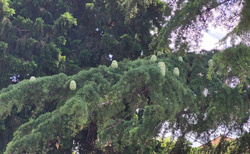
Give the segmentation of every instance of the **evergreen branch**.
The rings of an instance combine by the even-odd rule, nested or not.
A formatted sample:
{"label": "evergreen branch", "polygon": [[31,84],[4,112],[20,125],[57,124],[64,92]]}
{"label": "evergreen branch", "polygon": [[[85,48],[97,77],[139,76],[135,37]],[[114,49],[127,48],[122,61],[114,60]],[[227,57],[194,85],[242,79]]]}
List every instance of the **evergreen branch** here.
{"label": "evergreen branch", "polygon": [[126,116],[119,122],[118,123],[114,124],[104,130],[108,130],[119,125],[120,124],[128,117],[133,113],[135,112],[133,111],[131,112]]}
{"label": "evergreen branch", "polygon": [[26,32],[31,30],[23,30],[18,28],[18,31],[22,32]]}

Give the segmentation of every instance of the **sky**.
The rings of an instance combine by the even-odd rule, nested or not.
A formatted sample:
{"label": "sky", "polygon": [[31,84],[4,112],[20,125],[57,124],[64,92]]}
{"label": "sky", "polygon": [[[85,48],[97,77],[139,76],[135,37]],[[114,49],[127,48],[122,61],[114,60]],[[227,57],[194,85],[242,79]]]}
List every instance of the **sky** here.
{"label": "sky", "polygon": [[220,27],[216,28],[209,27],[208,31],[207,32],[203,31],[203,33],[204,37],[203,37],[201,45],[201,49],[204,49],[208,51],[214,49],[220,49],[224,47],[218,47],[218,41],[224,37],[228,32],[229,31],[224,30]]}

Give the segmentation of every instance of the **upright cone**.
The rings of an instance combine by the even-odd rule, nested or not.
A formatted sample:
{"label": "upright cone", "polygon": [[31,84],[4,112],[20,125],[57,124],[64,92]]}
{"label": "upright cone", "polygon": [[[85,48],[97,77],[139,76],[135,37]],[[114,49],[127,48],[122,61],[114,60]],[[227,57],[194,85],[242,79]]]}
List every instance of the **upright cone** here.
{"label": "upright cone", "polygon": [[113,60],[111,64],[111,68],[117,68],[118,66],[118,64],[116,60]]}
{"label": "upright cone", "polygon": [[153,62],[157,61],[157,57],[154,55],[152,55],[150,59],[151,62]]}
{"label": "upright cone", "polygon": [[36,81],[36,78],[33,76],[31,76],[30,79],[31,82]]}
{"label": "upright cone", "polygon": [[160,62],[159,61],[158,66],[160,69],[162,75],[165,76],[166,67],[164,62]]}
{"label": "upright cone", "polygon": [[70,83],[70,87],[69,85],[70,89],[71,90],[73,90],[71,91],[76,90],[76,83],[73,79]]}
{"label": "upright cone", "polygon": [[177,76],[181,75],[180,74],[179,70],[176,66],[173,71],[173,74]]}
{"label": "upright cone", "polygon": [[210,59],[208,62],[209,69],[210,68],[214,67],[213,66],[213,59]]}

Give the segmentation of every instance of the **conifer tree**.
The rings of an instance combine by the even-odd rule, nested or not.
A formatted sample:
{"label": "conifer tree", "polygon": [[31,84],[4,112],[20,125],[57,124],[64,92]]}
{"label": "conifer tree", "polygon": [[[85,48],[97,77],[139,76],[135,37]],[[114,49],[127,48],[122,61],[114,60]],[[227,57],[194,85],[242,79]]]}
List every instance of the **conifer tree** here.
{"label": "conifer tree", "polygon": [[[221,77],[214,73],[211,81],[207,79],[206,74],[209,68],[207,62],[214,55],[211,53],[205,53],[202,55],[190,54],[184,57],[181,63],[177,55],[164,55],[155,62],[150,61],[150,57],[133,61],[126,60],[119,63],[119,67],[114,68],[110,67],[102,66],[81,71],[73,76],[67,76],[61,73],[57,75],[38,78],[34,81],[24,80],[15,85],[5,88],[0,91],[1,141],[1,146],[4,153],[60,153],[65,152],[69,153],[74,146],[73,141],[78,144],[82,153],[88,153],[92,151],[103,151],[122,152],[126,149],[143,152],[146,148],[149,141],[158,136],[158,134],[165,122],[169,122],[169,126],[164,129],[175,131],[180,130],[182,138],[191,132],[196,132],[198,137],[207,136],[212,131],[222,125],[226,126],[230,129],[241,130],[248,119],[250,106],[249,101],[249,87],[244,86],[241,94],[238,87],[234,88],[228,86],[224,86]],[[166,67],[165,76],[161,73],[161,68],[158,67],[158,62],[164,62]],[[70,83],[74,80],[77,85],[74,91],[70,90]],[[179,68],[180,76],[176,76],[172,72],[175,67]],[[205,88],[209,89],[207,95],[202,92]]]}
{"label": "conifer tree", "polygon": [[[235,143],[235,149],[241,152],[248,150],[240,146],[249,135],[243,128],[244,124],[248,122],[250,113],[249,72],[250,59],[249,50],[249,0],[229,0],[221,1],[193,0],[185,1],[181,0],[164,2],[160,0],[90,0],[86,1],[74,0],[0,0],[0,139],[0,153],[71,153],[73,148],[78,146],[81,153],[99,152],[120,153],[127,151],[145,152],[150,143],[157,137],[161,128],[168,122],[165,131],[180,132],[180,136],[175,148],[179,152],[189,150],[185,138],[188,133],[194,132],[197,138],[203,139],[207,137],[220,126],[224,126],[233,131],[235,130],[246,134]],[[230,28],[230,21],[236,16],[240,16],[240,21],[222,41],[228,38],[242,38],[240,46],[232,43],[233,47],[221,52],[216,51],[195,53],[185,53],[192,44],[189,39],[199,42],[201,30],[206,29],[209,21],[214,20],[219,21]],[[170,38],[174,31],[177,35],[175,41],[176,49],[179,49],[178,53],[163,54],[169,51]],[[214,18],[210,12],[217,8],[222,14]],[[112,63],[109,54],[113,54],[113,60],[120,63],[114,67],[108,67]],[[228,16],[224,13],[233,11],[236,4],[242,7]],[[15,85],[10,85],[10,78],[16,81],[23,80]],[[29,80],[30,76],[36,76],[35,80]],[[178,68],[178,73],[173,74],[173,70]],[[150,59],[150,55],[160,53]],[[231,85],[240,81],[236,87]]]}
{"label": "conifer tree", "polygon": [[[47,0],[22,1],[18,0],[5,0],[0,1],[2,13],[0,19],[1,23],[0,30],[0,47],[1,59],[0,68],[1,66],[0,88],[5,87],[10,83],[9,78],[15,74],[20,76],[20,80],[28,78],[27,74],[37,76],[41,76],[57,74],[63,72],[69,75],[75,74],[82,69],[95,66],[101,64],[110,65],[110,60],[107,55],[112,54],[116,61],[124,58],[135,59],[141,56],[142,50],[145,56],[153,52],[148,50],[148,45],[151,41],[152,37],[149,31],[156,26],[160,28],[165,21],[162,15],[165,9],[166,4],[158,0],[132,3],[109,0],[105,1],[95,0],[85,1],[65,0],[67,1]],[[130,7],[131,11],[127,11]],[[131,15],[126,14],[130,12]]]}

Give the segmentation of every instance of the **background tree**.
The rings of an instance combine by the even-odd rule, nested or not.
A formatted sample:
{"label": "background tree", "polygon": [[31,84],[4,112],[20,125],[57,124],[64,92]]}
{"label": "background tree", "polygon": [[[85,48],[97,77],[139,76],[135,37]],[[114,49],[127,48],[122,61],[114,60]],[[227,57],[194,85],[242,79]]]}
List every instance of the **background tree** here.
{"label": "background tree", "polygon": [[95,0],[83,1],[74,0],[60,1],[56,0],[34,1],[5,0],[1,2],[1,7],[4,13],[1,13],[1,21],[0,50],[2,54],[1,59],[1,77],[0,82],[1,88],[11,83],[9,79],[13,74],[20,75],[20,80],[27,78],[27,74],[31,75],[40,76],[57,74],[61,72],[71,75],[85,68],[96,66],[100,64],[110,65],[109,54],[112,54],[114,59],[121,60],[124,58],[135,59],[141,56],[142,50],[145,56],[153,52],[153,50],[149,51],[148,46],[152,39],[149,31],[155,27],[160,28],[165,21],[162,15],[166,9],[166,4],[158,0],[147,2],[138,2],[134,1],[133,3],[110,0],[105,1]]}

